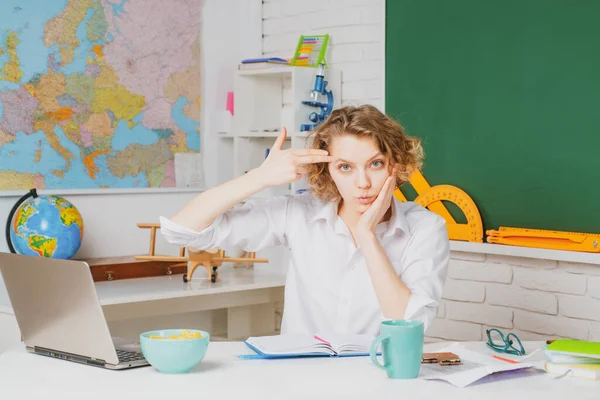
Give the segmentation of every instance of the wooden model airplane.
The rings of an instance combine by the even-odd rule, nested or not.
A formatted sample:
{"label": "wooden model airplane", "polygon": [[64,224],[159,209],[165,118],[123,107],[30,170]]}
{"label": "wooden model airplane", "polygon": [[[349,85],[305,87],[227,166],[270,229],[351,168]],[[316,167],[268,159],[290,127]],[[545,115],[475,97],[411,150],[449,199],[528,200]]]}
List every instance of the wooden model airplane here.
{"label": "wooden model airplane", "polygon": [[185,255],[186,247],[181,247],[179,251],[179,256],[155,255],[155,250],[156,230],[160,228],[160,224],[150,223],[140,223],[136,225],[142,229],[151,229],[149,255],[143,255],[133,257],[138,260],[155,261],[174,262],[176,266],[183,265],[187,265],[187,273],[183,275],[183,281],[188,282],[191,280],[195,270],[200,266],[204,266],[210,276],[211,282],[215,283],[217,276],[217,269],[221,266],[223,262],[229,262],[245,264],[248,269],[254,262],[265,263],[269,260],[265,258],[256,258],[256,252],[249,252],[247,257],[225,257],[225,250],[217,249],[199,250],[191,248],[187,248],[188,256]]}

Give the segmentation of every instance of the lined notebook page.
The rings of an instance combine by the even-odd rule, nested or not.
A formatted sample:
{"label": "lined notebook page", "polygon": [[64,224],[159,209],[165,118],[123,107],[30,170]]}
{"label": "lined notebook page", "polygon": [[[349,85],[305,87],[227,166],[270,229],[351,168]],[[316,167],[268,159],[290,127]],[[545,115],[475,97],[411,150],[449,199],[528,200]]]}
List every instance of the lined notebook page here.
{"label": "lined notebook page", "polygon": [[308,353],[319,352],[329,354],[334,354],[330,347],[325,343],[309,336],[303,335],[286,334],[282,335],[252,337],[248,338],[247,342],[265,354],[289,354]]}
{"label": "lined notebook page", "polygon": [[318,339],[320,339],[331,344],[332,349],[339,353],[368,353],[374,337],[367,335],[362,335],[356,334],[352,335],[344,334],[339,334],[328,332],[320,332],[315,335]]}

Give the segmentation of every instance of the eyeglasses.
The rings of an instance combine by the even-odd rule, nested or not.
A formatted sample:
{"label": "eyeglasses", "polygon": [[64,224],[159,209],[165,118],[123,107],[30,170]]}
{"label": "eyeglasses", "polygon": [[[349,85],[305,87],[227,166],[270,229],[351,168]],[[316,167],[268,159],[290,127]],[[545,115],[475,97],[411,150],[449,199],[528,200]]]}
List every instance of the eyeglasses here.
{"label": "eyeglasses", "polygon": [[486,330],[488,340],[486,344],[492,349],[497,352],[511,354],[515,355],[522,356],[526,354],[525,350],[519,338],[513,333],[509,333],[505,336],[502,332],[495,328]]}

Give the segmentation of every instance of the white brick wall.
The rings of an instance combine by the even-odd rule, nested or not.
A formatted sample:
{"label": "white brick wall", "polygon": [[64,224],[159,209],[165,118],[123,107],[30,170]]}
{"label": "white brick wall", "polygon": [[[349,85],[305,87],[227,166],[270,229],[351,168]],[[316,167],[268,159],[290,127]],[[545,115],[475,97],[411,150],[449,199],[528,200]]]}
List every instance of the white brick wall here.
{"label": "white brick wall", "polygon": [[567,337],[579,339],[588,339],[589,324],[587,321],[559,316],[552,316],[516,310],[514,317],[514,324],[524,330],[535,332],[545,333],[552,336]]}
{"label": "white brick wall", "polygon": [[600,341],[600,323],[596,322],[590,322],[589,331],[589,336],[588,340],[595,341]]}
{"label": "white brick wall", "polygon": [[569,273],[563,270],[554,270],[550,271],[541,269],[514,267],[514,284],[522,288],[533,289],[549,292],[566,293],[571,294],[582,295],[586,293],[586,276]]}
{"label": "white brick wall", "polygon": [[448,319],[440,319],[438,318],[433,321],[427,332],[427,338],[430,339],[464,340],[471,341],[477,341],[482,339],[482,333],[481,326],[477,324],[468,322],[456,321]]}
{"label": "white brick wall", "polygon": [[445,304],[445,317],[450,320],[472,322],[495,327],[513,328],[513,313],[512,309],[505,307],[501,307],[485,304],[458,302],[447,301]]}
{"label": "white brick wall", "polygon": [[443,295],[444,299],[468,302],[483,302],[485,298],[485,285],[478,282],[473,282],[448,278],[445,286]]}
{"label": "white brick wall", "polygon": [[565,262],[559,262],[559,267],[571,273],[577,274],[592,275],[600,275],[600,269],[597,265],[577,263]]}
{"label": "white brick wall", "polygon": [[473,281],[488,282],[511,283],[513,275],[513,271],[509,265],[497,264],[485,264],[480,261],[478,262],[462,260],[454,260],[451,264],[448,271],[448,276],[455,279],[469,280]]}
{"label": "white brick wall", "polygon": [[559,307],[561,315],[567,316],[568,317],[600,321],[600,300],[582,296],[573,296],[563,295],[559,297]]}
{"label": "white brick wall", "polygon": [[588,279],[587,290],[590,296],[597,299],[600,299],[600,278],[596,277],[592,277]]}
{"label": "white brick wall", "polygon": [[558,304],[556,295],[534,290],[522,289],[513,285],[506,285],[488,284],[486,288],[487,303],[494,305],[504,306],[514,308],[528,310],[541,313],[555,315],[558,313]]}
{"label": "white brick wall", "polygon": [[263,0],[263,56],[291,57],[301,34],[331,34],[331,39],[327,54],[328,64],[342,70],[342,93],[334,93],[334,96],[341,96],[341,105],[371,104],[381,108],[383,96],[383,4],[382,0]]}
{"label": "white brick wall", "polygon": [[426,334],[427,339],[466,340],[486,339],[485,329],[495,327],[506,333],[513,332],[523,340],[544,340],[550,338],[569,338],[600,341],[600,266],[516,257],[463,252],[452,252],[447,281],[444,290],[443,299],[435,321]]}

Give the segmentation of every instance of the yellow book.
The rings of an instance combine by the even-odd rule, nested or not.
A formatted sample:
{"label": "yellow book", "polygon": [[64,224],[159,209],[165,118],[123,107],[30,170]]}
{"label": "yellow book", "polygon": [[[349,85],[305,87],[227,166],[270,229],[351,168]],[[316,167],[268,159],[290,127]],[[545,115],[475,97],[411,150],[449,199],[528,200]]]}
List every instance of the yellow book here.
{"label": "yellow book", "polygon": [[594,380],[600,380],[600,364],[562,364],[549,362],[545,362],[545,369],[547,373],[555,375],[564,375],[572,377],[579,378]]}

